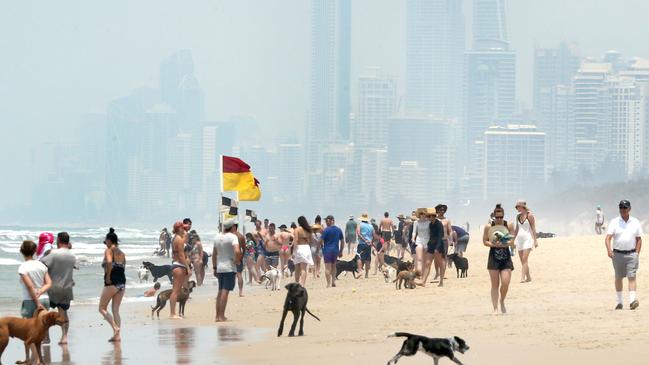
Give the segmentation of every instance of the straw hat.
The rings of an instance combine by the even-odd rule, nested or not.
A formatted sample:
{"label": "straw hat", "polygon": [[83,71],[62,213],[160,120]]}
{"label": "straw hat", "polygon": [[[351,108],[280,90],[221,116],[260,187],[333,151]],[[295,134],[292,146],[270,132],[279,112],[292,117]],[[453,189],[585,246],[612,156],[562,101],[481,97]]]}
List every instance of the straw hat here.
{"label": "straw hat", "polygon": [[369,219],[369,214],[367,213],[363,213],[359,218],[359,220],[366,222],[369,222],[370,218]]}

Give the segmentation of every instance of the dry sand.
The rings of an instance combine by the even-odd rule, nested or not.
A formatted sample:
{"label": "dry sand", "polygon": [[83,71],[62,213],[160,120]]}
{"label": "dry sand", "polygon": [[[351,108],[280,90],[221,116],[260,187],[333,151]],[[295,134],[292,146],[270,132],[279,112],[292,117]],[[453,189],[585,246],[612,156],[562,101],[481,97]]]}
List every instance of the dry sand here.
{"label": "dry sand", "polygon": [[[603,236],[540,239],[540,247],[530,255],[532,283],[520,283],[520,264],[518,256],[514,257],[515,269],[507,301],[509,314],[492,316],[489,294],[489,279],[486,269],[487,249],[473,238],[466,255],[470,262],[469,277],[457,280],[454,268],[448,273],[444,288],[431,284],[425,288],[396,291],[393,283],[387,283],[379,276],[355,280],[349,275],[339,280],[337,288],[325,289],[324,278],[307,280],[310,310],[321,318],[321,323],[306,315],[304,337],[286,338],[292,315],[288,315],[284,337],[275,337],[286,291],[254,290],[243,298],[232,296],[226,315],[232,320],[226,326],[264,328],[268,331],[262,341],[226,347],[224,351],[234,364],[351,364],[362,362],[369,364],[384,364],[399,350],[402,340],[385,337],[394,331],[405,331],[435,337],[461,336],[471,346],[471,350],[458,358],[466,364],[575,364],[646,364],[649,353],[649,296],[643,295],[649,286],[649,274],[640,267],[638,296],[641,304],[637,311],[628,310],[628,297],[625,291],[625,310],[614,311],[613,269],[604,249]],[[190,304],[187,324],[213,325],[214,301],[203,299]],[[433,360],[421,353],[413,357],[400,359],[400,364],[430,364]]]}

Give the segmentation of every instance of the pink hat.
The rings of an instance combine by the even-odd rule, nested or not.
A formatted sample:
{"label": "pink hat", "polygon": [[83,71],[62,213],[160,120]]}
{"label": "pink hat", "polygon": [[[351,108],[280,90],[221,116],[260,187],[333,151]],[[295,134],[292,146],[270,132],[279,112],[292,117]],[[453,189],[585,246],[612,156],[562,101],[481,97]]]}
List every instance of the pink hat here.
{"label": "pink hat", "polygon": [[53,244],[54,240],[54,237],[52,233],[48,232],[44,232],[39,235],[39,241],[37,249],[37,255],[41,255],[42,254],[44,249],[47,244]]}

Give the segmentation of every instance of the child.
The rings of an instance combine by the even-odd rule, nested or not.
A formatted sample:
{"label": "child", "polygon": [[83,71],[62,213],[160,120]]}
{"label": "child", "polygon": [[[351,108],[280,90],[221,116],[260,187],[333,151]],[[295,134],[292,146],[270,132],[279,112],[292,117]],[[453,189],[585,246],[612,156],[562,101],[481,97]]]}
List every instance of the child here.
{"label": "child", "polygon": [[150,297],[154,296],[161,286],[159,282],[157,282],[153,285],[155,286],[152,288],[147,289],[144,293],[144,297]]}

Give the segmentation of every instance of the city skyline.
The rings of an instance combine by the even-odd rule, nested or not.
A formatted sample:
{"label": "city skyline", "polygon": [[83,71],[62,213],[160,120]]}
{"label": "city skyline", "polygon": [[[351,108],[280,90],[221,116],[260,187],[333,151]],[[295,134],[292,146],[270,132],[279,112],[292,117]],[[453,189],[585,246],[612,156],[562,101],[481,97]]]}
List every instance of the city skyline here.
{"label": "city skyline", "polygon": [[[124,83],[122,90],[107,101],[104,111],[91,107],[85,108],[82,104],[76,108],[76,116],[71,118],[64,118],[68,120],[81,120],[84,126],[91,126],[102,118],[101,114],[114,115],[113,109],[122,110],[134,107],[127,107],[128,103],[133,103],[133,100],[145,100],[150,97],[154,89],[159,89],[161,100],[175,109],[175,113],[170,113],[164,106],[157,103],[148,106],[142,110],[149,120],[166,120],[172,125],[180,120],[184,123],[188,123],[183,133],[172,133],[165,136],[172,139],[178,145],[183,145],[184,157],[170,156],[170,160],[153,160],[145,154],[137,160],[130,161],[130,168],[136,171],[147,171],[164,170],[161,164],[175,164],[188,159],[192,161],[205,160],[204,154],[198,146],[211,146],[206,141],[193,139],[204,133],[206,124],[216,125],[213,122],[226,122],[234,125],[235,130],[239,128],[246,131],[243,142],[240,135],[233,137],[236,141],[232,146],[237,148],[231,152],[240,155],[245,158],[247,144],[260,146],[262,150],[277,151],[280,145],[294,145],[307,150],[311,147],[305,138],[306,122],[314,112],[308,106],[308,102],[300,104],[299,102],[286,109],[294,115],[290,123],[287,118],[284,122],[270,122],[273,118],[260,117],[253,112],[249,113],[230,113],[224,112],[214,113],[214,104],[210,101],[214,99],[212,82],[207,81],[210,77],[205,78],[201,77],[208,68],[206,63],[192,60],[191,64],[187,62],[187,55],[196,59],[201,58],[192,55],[201,53],[200,48],[189,47],[187,48],[182,47],[168,51],[149,67],[162,63],[158,72],[145,71],[141,75],[147,87],[133,88],[133,83]],[[333,62],[336,70],[343,70],[335,73],[334,82],[348,92],[347,96],[338,91],[332,97],[332,103],[337,106],[333,108],[334,121],[340,130],[346,121],[340,116],[346,113],[339,111],[348,108],[352,115],[351,124],[362,119],[354,119],[361,117],[362,98],[359,97],[362,83],[358,81],[362,79],[364,70],[374,66],[382,68],[381,75],[392,80],[396,102],[394,117],[397,117],[407,111],[406,105],[408,100],[406,62],[363,62],[363,57],[370,57],[359,51],[359,34],[368,35],[357,28],[356,24],[360,23],[359,27],[368,20],[358,19],[354,15],[359,6],[349,1],[341,1],[341,8],[350,7],[350,15],[341,15],[340,9],[334,9],[335,16],[345,19],[346,25],[337,27],[351,29],[351,43],[349,47],[351,54],[351,61],[341,63],[338,58]],[[70,156],[52,159],[48,162],[38,157],[44,155],[48,145],[57,152],[57,156],[65,155],[65,145],[76,144],[79,151],[85,151],[91,148],[89,141],[94,140],[94,145],[105,144],[110,135],[102,136],[90,129],[79,131],[72,127],[72,123],[63,121],[57,129],[50,126],[43,126],[43,130],[55,129],[54,131],[71,131],[75,133],[64,133],[50,143],[44,143],[42,148],[30,148],[30,155],[34,163],[30,165],[24,161],[19,167],[13,166],[17,171],[30,171],[22,165],[29,165],[32,169],[40,166],[45,167],[48,175],[56,175],[56,171],[49,171],[48,168],[56,169],[63,167],[69,176],[69,167],[54,166],[57,160],[67,158],[67,165],[83,164],[88,165],[86,169],[80,169],[76,165],[75,170],[82,175],[95,176],[94,180],[101,181],[101,176],[105,182],[111,181],[105,177],[115,169],[124,171],[129,169],[129,161],[117,163],[105,171],[98,171],[97,167],[86,161],[80,162],[70,158]],[[531,114],[525,114],[525,110],[520,107],[525,104],[530,111],[540,112],[536,109],[530,108],[535,104],[532,100],[537,100],[533,83],[527,83],[521,80],[529,80],[535,77],[532,67],[520,67],[520,58],[534,58],[534,52],[525,55],[520,49],[529,49],[529,45],[516,44],[517,35],[521,30],[514,27],[520,22],[520,17],[510,15],[513,10],[509,10],[505,17],[510,24],[502,27],[507,35],[506,42],[509,38],[513,39],[503,51],[510,52],[516,57],[516,62],[508,61],[515,73],[513,88],[508,89],[512,96],[505,114],[493,114],[495,119],[499,119],[503,123],[513,122],[521,124],[536,123],[537,116]],[[606,152],[593,144],[594,136],[584,134],[579,131],[586,130],[597,132],[587,127],[593,125],[595,119],[588,119],[588,110],[581,114],[577,106],[579,102],[579,92],[575,97],[576,115],[575,134],[578,141],[575,152],[576,160],[589,164],[585,159],[590,155],[600,156]],[[189,200],[196,204],[196,200],[205,199],[206,191],[202,188],[206,183],[206,177],[210,172],[205,166],[196,162],[196,164],[187,166],[182,177],[168,183],[174,186],[173,191],[182,191],[188,189],[188,181],[197,176],[201,187],[197,189],[193,184],[191,190],[200,193]],[[328,149],[319,155],[326,156],[327,160],[322,162],[338,170],[339,161],[357,161],[352,158],[347,158],[344,151],[349,149],[345,146],[350,140],[345,137],[346,132],[337,132],[336,138],[340,139],[338,147]],[[620,75],[617,81],[612,79],[606,86],[611,88],[611,93],[633,93],[639,97],[644,98],[644,90],[629,84],[629,75]],[[315,191],[325,190],[332,194],[347,188],[350,183],[347,178],[342,175],[334,175],[323,177],[326,181],[323,185],[317,185]],[[32,186],[28,191],[24,191],[22,186],[17,188],[15,183],[7,183],[7,187],[19,192],[7,200],[13,205],[19,206],[21,202],[25,203],[25,197],[39,191],[39,196],[48,197],[47,191],[40,188],[36,189]],[[469,39],[464,47],[467,52],[477,51],[471,39],[475,39],[475,33],[471,33],[470,28],[480,29],[479,25],[470,27],[470,16],[476,12],[469,11],[466,1],[461,12],[465,15],[466,28],[464,30],[467,34],[465,38]],[[143,173],[139,177],[143,182],[138,183],[147,186],[158,186],[165,177]],[[625,123],[621,116],[620,111],[630,108],[643,108],[644,104],[638,101],[637,105],[611,105],[611,112],[618,112],[617,124]],[[379,152],[385,147],[380,145],[374,146],[376,152],[370,152],[368,156],[376,156],[367,161],[372,161],[380,166],[384,166],[380,160],[390,155],[390,151],[386,150],[387,154]],[[544,99],[544,105],[558,105],[557,99],[563,92],[557,88],[550,86],[550,95]],[[333,31],[334,46],[336,53],[345,53],[340,49],[346,49],[345,37],[341,38],[339,32]],[[595,54],[585,54],[581,42],[577,42],[581,51],[578,56],[589,56],[600,62],[606,61],[606,54],[602,52]],[[184,72],[190,76],[185,77],[183,73],[177,74],[170,72],[165,71],[164,63],[174,65],[178,68],[188,67]],[[620,129],[600,131],[598,137],[600,141],[613,138],[611,133],[625,133]],[[174,84],[182,84],[180,95],[168,91],[169,87],[165,79],[171,79]],[[437,117],[452,118],[454,115],[448,115],[443,107],[433,107]],[[108,151],[98,151],[95,146],[94,158],[110,160],[110,156],[101,156]],[[554,42],[544,42],[544,48],[551,49],[560,47],[561,41]],[[478,130],[489,126],[494,120],[485,120],[479,125],[483,126],[475,131],[479,136],[483,131]],[[99,192],[107,187],[100,184],[85,181],[86,183],[95,185],[92,191]],[[399,47],[392,48],[405,57],[407,54],[405,45],[403,44]],[[632,161],[626,169],[634,171],[644,168]],[[622,53],[621,58],[626,60],[636,56],[645,56],[640,53],[632,54]],[[395,17],[406,19],[406,9],[402,7]],[[4,106],[7,111],[6,116],[10,117],[17,112],[13,108]],[[546,107],[545,115],[550,115],[554,118],[557,112],[552,110],[551,107]],[[500,1],[490,0],[481,0],[477,3],[494,4],[501,3]],[[401,23],[402,27],[401,33],[406,40],[407,28],[406,24]],[[626,119],[627,122],[642,126],[642,120],[637,119],[633,121]],[[622,156],[616,156],[617,160],[634,159],[628,155]],[[638,156],[643,156],[647,153],[642,149],[633,153]],[[17,133],[19,136],[27,134],[19,125]],[[590,89],[588,84],[584,84],[585,95],[593,95],[588,93]],[[145,142],[142,147],[151,149],[152,142]],[[519,121],[513,119],[528,115],[528,120]],[[147,75],[156,74],[156,80],[147,79]],[[125,142],[123,148],[126,152],[130,146],[129,142]],[[525,84],[523,93],[519,91],[521,81]],[[83,143],[76,142],[77,136],[84,138]],[[310,7],[301,6],[302,11],[310,11]],[[251,129],[244,127],[249,126],[260,133],[250,133]],[[643,148],[645,140],[635,142]],[[307,64],[301,62],[301,67],[313,68]],[[272,173],[267,178],[281,178]],[[148,167],[151,163],[161,165],[153,168]],[[305,48],[307,49],[313,46],[310,40]],[[535,42],[530,42],[536,49],[540,49]],[[30,111],[24,115],[38,114],[34,111]],[[379,19],[385,19],[385,13],[377,17]],[[111,123],[108,128],[116,128],[115,123]],[[307,56],[307,60],[310,56],[308,51],[302,50]],[[469,118],[460,122],[470,124]],[[534,98],[522,96],[526,94],[534,95]],[[349,104],[345,106],[341,100],[347,100]],[[8,146],[16,147],[15,143],[9,142]],[[310,71],[300,73],[305,76],[311,73]],[[297,57],[298,60],[304,60],[304,55]],[[304,85],[304,80],[308,80],[308,76],[303,78],[301,84]],[[251,116],[247,118],[238,117],[247,114]],[[605,50],[618,47],[601,47]],[[457,180],[458,176],[454,176],[450,181]],[[291,124],[297,126],[292,128],[286,128]],[[118,189],[123,198],[124,191]],[[634,75],[633,79],[638,81],[638,76]],[[54,120],[60,118],[54,113]],[[128,186],[123,181],[120,186]],[[349,130],[353,130],[353,125],[350,124]],[[556,120],[560,120],[561,116],[556,116]],[[635,176],[633,172],[627,176]],[[186,203],[178,203],[182,207]],[[402,65],[395,68],[394,64]],[[596,168],[591,162],[591,168]],[[459,75],[461,79],[466,75]],[[493,103],[486,101],[493,107]],[[529,72],[520,72],[525,69]],[[578,84],[577,91],[581,90]],[[31,200],[36,200],[34,195]],[[350,77],[344,77],[347,73]],[[346,80],[348,86],[344,86]],[[337,108],[340,104],[343,108]],[[214,116],[223,113],[222,116]],[[578,117],[583,114],[586,117]],[[374,57],[377,61],[381,59]],[[437,3],[444,3],[444,0]],[[572,42],[572,38],[567,40]],[[148,152],[150,157],[152,152]],[[44,137],[39,135],[40,139]],[[272,191],[272,182],[270,186]]]}

